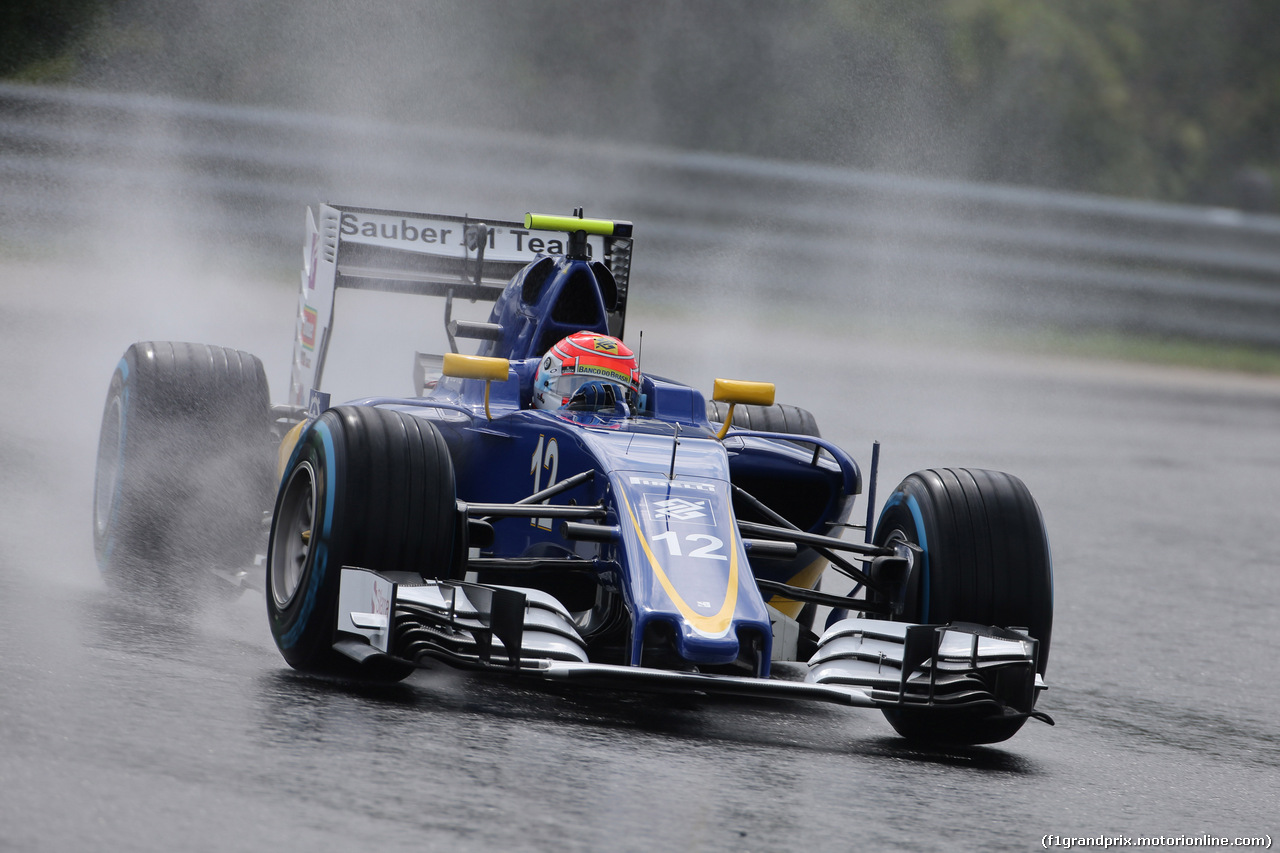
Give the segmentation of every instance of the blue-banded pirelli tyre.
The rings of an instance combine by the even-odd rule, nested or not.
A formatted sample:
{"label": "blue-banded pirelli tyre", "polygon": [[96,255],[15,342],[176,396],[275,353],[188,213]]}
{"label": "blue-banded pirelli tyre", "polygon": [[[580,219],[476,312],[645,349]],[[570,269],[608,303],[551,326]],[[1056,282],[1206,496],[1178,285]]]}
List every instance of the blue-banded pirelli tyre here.
{"label": "blue-banded pirelli tyre", "polygon": [[[345,406],[329,410],[303,431],[288,463],[276,502],[267,555],[266,600],[272,634],[286,662],[299,671],[348,677],[361,677],[352,660],[333,650],[341,567],[352,566],[383,572],[410,572],[428,578],[450,577],[454,572],[458,521],[454,469],[446,444],[431,422],[395,411],[359,406]],[[395,674],[379,673],[378,678],[398,678],[408,673],[398,669]]]}
{"label": "blue-banded pirelli tyre", "polygon": [[109,386],[100,433],[95,479],[94,538],[97,561],[107,585],[129,593],[192,593],[210,589],[216,581],[212,568],[230,573],[249,569],[265,544],[264,514],[270,509],[275,487],[269,389],[261,361],[247,353],[222,347],[178,342],[140,342],[130,346],[116,367]]}
{"label": "blue-banded pirelli tyre", "polygon": [[[1047,663],[1053,619],[1053,587],[1050,549],[1040,509],[1024,483],[1018,478],[1002,472],[962,468],[923,470],[909,475],[887,499],[875,530],[874,543],[883,545],[897,538],[919,545],[924,554],[923,564],[913,574],[902,621],[929,624],[960,622],[1026,630],[1039,641],[1038,671],[1043,675]],[[1012,737],[1025,721],[1025,717],[998,717],[965,710],[946,712],[912,709],[885,709],[885,715],[898,733],[910,739],[952,744],[996,743]]]}

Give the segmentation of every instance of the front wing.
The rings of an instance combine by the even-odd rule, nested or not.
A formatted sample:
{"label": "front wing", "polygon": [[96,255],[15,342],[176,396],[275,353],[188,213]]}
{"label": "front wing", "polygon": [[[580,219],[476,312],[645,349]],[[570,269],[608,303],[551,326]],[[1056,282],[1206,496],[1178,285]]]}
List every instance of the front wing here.
{"label": "front wing", "polygon": [[827,630],[807,664],[779,668],[781,677],[764,679],[591,662],[571,614],[555,598],[540,590],[450,581],[423,581],[415,577],[396,579],[357,567],[343,567],[334,648],[375,674],[443,662],[462,668],[504,671],[520,677],[606,689],[824,701],[849,706],[879,708],[902,707],[988,711],[994,716],[1032,716],[1053,722],[1033,708],[1036,694],[1047,687],[1037,671],[1038,641],[1022,632],[970,624],[920,625],[856,618],[842,620]]}

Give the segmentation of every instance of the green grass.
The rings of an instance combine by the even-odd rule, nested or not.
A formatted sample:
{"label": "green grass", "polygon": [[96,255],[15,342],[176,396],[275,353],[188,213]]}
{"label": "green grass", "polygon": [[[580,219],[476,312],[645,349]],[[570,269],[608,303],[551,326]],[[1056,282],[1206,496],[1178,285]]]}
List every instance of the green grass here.
{"label": "green grass", "polygon": [[[979,327],[941,318],[913,317],[909,320],[865,315],[854,320],[839,314],[824,314],[805,304],[784,303],[771,305],[716,303],[716,310],[721,322],[743,322],[795,328],[837,339],[851,333],[897,345],[919,342],[934,346],[950,346],[979,351],[988,351],[1248,373],[1257,375],[1280,376],[1280,348],[1101,330],[1070,330],[1050,327],[1018,328],[1007,326]],[[701,306],[669,301],[655,302],[639,300],[648,314],[658,319],[666,316],[687,317]]]}
{"label": "green grass", "polygon": [[1280,349],[1257,346],[1104,331],[1069,332],[1062,330],[1046,330],[1030,334],[1026,332],[1010,332],[1002,342],[994,335],[997,346],[1049,355],[1061,355],[1084,358],[1268,375],[1280,375]]}

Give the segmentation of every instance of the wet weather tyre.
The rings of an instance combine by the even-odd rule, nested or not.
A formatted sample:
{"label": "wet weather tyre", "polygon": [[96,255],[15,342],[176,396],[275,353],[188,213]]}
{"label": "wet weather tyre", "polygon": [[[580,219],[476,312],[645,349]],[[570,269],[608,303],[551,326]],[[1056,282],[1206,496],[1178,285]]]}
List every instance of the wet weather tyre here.
{"label": "wet weather tyre", "polygon": [[130,593],[197,592],[211,587],[215,577],[208,569],[236,572],[251,566],[264,543],[264,514],[270,507],[275,487],[269,390],[261,361],[248,353],[222,347],[178,342],[140,342],[127,348],[110,381],[100,433],[94,488],[94,543],[98,565],[108,586]]}
{"label": "wet weather tyre", "polygon": [[[271,631],[284,660],[300,671],[347,677],[362,676],[352,660],[334,650],[341,567],[350,566],[381,572],[410,572],[428,578],[450,577],[454,573],[458,520],[454,470],[446,443],[431,422],[398,412],[369,407],[341,407],[327,411],[303,432],[286,469],[275,507],[267,555],[266,600]],[[403,677],[408,671],[398,670],[395,675],[379,674],[380,679]]]}
{"label": "wet weather tyre", "polygon": [[[783,404],[776,404],[769,406],[739,405],[734,408],[733,427],[763,432],[785,433],[821,437],[816,421],[812,413],[798,406]],[[729,404],[715,401],[707,401],[707,416],[709,421],[718,424],[722,424],[729,411]]]}
{"label": "wet weather tyre", "polygon": [[[1040,510],[1023,481],[1006,473],[974,469],[933,469],[910,474],[886,501],[873,538],[877,545],[899,538],[919,545],[924,554],[923,564],[911,576],[903,621],[927,624],[963,622],[1026,630],[1039,641],[1038,671],[1043,674],[1047,664],[1053,616],[1053,593],[1050,549]],[[901,736],[914,740],[956,744],[996,743],[1012,737],[1026,720],[1025,716],[993,717],[968,710],[942,712],[911,709],[884,709],[885,716]]]}

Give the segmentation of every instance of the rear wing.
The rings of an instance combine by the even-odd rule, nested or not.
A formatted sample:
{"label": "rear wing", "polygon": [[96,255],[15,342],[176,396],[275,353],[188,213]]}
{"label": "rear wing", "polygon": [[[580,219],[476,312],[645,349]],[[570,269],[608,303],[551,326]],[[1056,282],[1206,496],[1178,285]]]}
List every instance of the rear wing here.
{"label": "rear wing", "polygon": [[[314,212],[308,207],[299,305],[288,404],[297,407],[307,406],[312,391],[320,388],[332,325],[336,290],[343,288],[433,296],[445,299],[444,323],[452,351],[457,351],[455,336],[458,324],[451,318],[453,299],[497,301],[511,278],[540,256],[564,254],[571,238],[562,226],[569,218],[530,217],[526,220],[541,227],[526,227],[524,222],[475,218],[467,216],[415,213],[321,204]],[[606,264],[617,283],[618,299],[607,321],[611,331],[620,335],[624,319],[630,267],[632,241],[629,228],[623,234],[587,234],[586,245],[591,257]]]}

